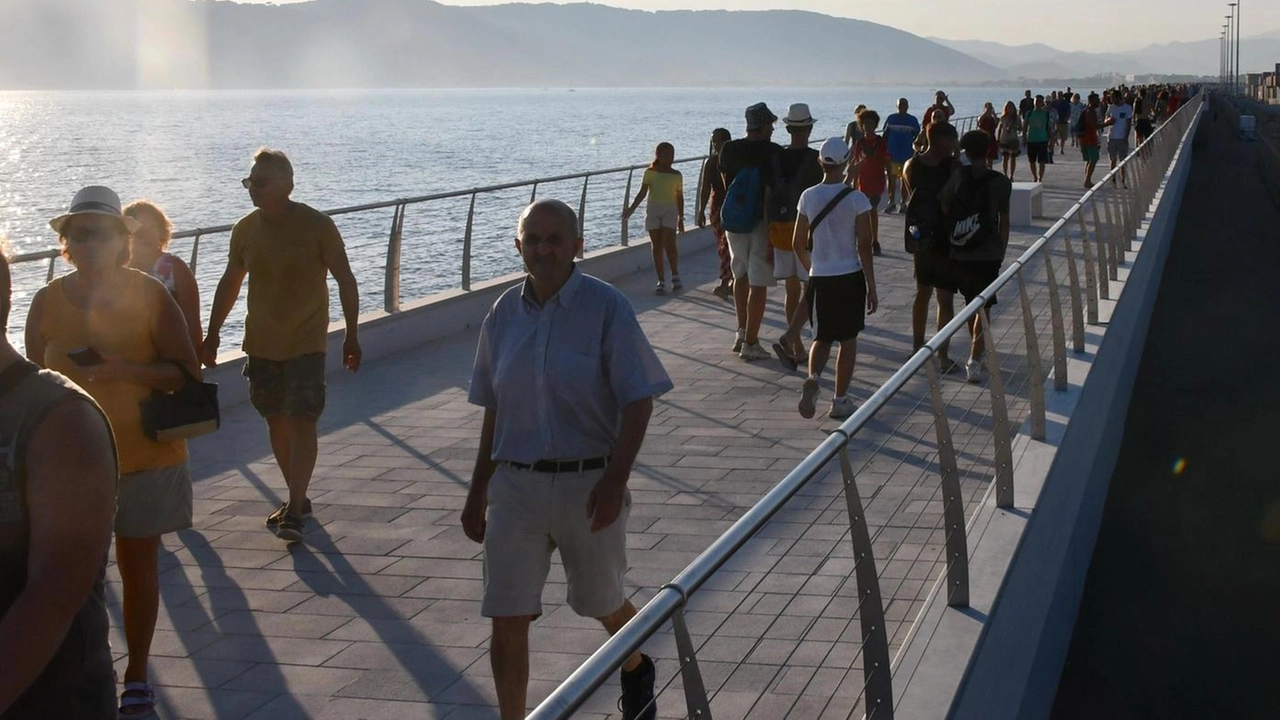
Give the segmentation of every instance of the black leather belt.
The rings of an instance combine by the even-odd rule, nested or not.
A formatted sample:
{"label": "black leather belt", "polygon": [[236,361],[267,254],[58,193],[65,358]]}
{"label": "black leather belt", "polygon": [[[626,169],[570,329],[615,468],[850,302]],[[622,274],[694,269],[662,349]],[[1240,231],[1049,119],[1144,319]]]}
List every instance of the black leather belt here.
{"label": "black leather belt", "polygon": [[542,460],[529,464],[507,461],[508,465],[517,469],[543,473],[558,473],[581,472],[600,469],[607,466],[609,457],[599,457],[590,459],[557,461],[551,460]]}

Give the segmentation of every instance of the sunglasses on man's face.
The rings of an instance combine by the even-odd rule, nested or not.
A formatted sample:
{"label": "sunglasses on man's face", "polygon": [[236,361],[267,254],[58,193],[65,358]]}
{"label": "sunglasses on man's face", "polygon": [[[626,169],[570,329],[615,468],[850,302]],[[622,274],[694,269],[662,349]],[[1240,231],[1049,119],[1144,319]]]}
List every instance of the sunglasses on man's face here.
{"label": "sunglasses on man's face", "polygon": [[241,182],[243,188],[248,189],[252,188],[257,189],[261,189],[269,185],[270,181],[266,179],[249,177],[243,179]]}

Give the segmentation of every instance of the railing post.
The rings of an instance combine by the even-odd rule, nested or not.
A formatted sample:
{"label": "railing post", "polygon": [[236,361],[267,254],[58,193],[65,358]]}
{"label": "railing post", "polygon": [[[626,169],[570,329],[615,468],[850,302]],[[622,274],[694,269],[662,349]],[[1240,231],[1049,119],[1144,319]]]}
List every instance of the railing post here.
{"label": "railing post", "polygon": [[1073,351],[1078,353],[1084,352],[1085,324],[1081,298],[1081,291],[1075,257],[1069,237],[1069,225],[1063,224],[1063,240],[1068,262],[1068,270],[1069,288],[1071,296],[1072,324],[1072,339]]}
{"label": "railing post", "polygon": [[473,192],[470,198],[469,208],[466,222],[463,246],[463,254],[461,266],[461,277],[462,290],[471,291],[471,269],[473,229],[474,217],[477,194]]}
{"label": "railing post", "polygon": [[1108,233],[1105,245],[1107,262],[1106,268],[1109,280],[1118,280],[1118,268],[1119,234],[1121,230],[1112,211],[1112,201],[1118,189],[1114,187],[1107,192],[1103,202]]}
{"label": "railing post", "polygon": [[57,255],[49,258],[48,266],[46,276],[46,284],[50,283],[53,280],[57,261]]}
{"label": "railing post", "polygon": [[964,500],[959,483],[958,468],[947,412],[947,407],[943,399],[939,382],[939,360],[935,357],[925,363],[930,387],[930,399],[934,417],[935,436],[938,444],[939,468],[943,503],[945,531],[944,540],[947,557],[947,591],[948,605],[952,607],[967,607],[969,603],[969,585],[967,543]]}
{"label": "railing post", "polygon": [[[585,237],[585,209],[590,175],[586,175],[584,179],[578,208],[579,234],[580,237]],[[583,258],[585,251],[585,241],[578,253],[578,259]]]}
{"label": "railing post", "polygon": [[1030,300],[1023,274],[1023,267],[1019,267],[1017,274],[1018,287],[1023,315],[1029,373],[1030,425],[1030,435],[1033,440],[1044,440],[1046,435],[1046,407],[1042,361],[1040,355],[1038,338]]}
{"label": "railing post", "polygon": [[1088,325],[1096,325],[1098,321],[1098,288],[1087,225],[1084,218],[1084,207],[1077,213],[1077,217],[1082,235],[1081,241],[1085,270],[1086,285],[1085,290],[1086,312]]}
{"label": "railing post", "polygon": [[841,446],[839,457],[850,527],[850,537],[853,548],[859,602],[857,610],[861,626],[864,684],[864,693],[867,707],[872,708],[868,714],[884,720],[892,720],[894,714],[888,638],[883,606],[870,536],[849,455],[847,439]]}
{"label": "railing post", "polygon": [[697,661],[696,651],[684,617],[683,607],[676,610],[672,617],[672,622],[680,663],[688,716],[689,720],[711,720],[712,716],[705,686]]}
{"label": "railing post", "polygon": [[1013,467],[1010,427],[1006,399],[998,354],[995,345],[995,337],[985,306],[977,312],[978,327],[985,339],[988,380],[992,409],[996,496],[996,503],[998,508],[1011,508],[1014,504]]}
{"label": "railing post", "polygon": [[198,228],[193,239],[193,242],[190,259],[189,266],[193,274],[196,273],[198,266],[198,255],[202,233]]}
{"label": "railing post", "polygon": [[[1105,188],[1090,197],[1089,207],[1092,217],[1094,233],[1093,238],[1097,253],[1097,262],[1098,296],[1100,300],[1110,300],[1109,265],[1107,246],[1109,242],[1105,236],[1109,234],[1108,229],[1102,224],[1098,210],[1099,196],[1101,192],[1105,192]],[[1092,323],[1096,324],[1098,321],[1095,313]],[[1086,259],[1089,257],[1086,249]]]}
{"label": "railing post", "polygon": [[388,313],[394,313],[400,311],[400,289],[402,242],[402,228],[406,205],[400,203],[394,207],[392,224],[389,237],[384,275],[384,310]]}
{"label": "railing post", "polygon": [[[1059,288],[1053,264],[1053,259],[1047,244],[1042,254],[1045,261],[1050,306],[1054,359],[1054,380],[1055,390],[1059,392],[1066,390],[1068,385],[1066,354],[1065,332]],[[1067,231],[1064,225],[1063,232]]]}
{"label": "railing post", "polygon": [[626,211],[629,207],[631,202],[631,193],[634,175],[634,168],[628,172],[628,176],[626,186],[623,203],[623,214],[621,222],[621,233],[620,238],[622,247],[627,247],[629,243],[629,226],[630,218],[626,216]]}
{"label": "railing post", "polygon": [[539,181],[535,180],[532,185],[531,193],[530,198],[530,204],[536,201],[537,193],[539,185]]}

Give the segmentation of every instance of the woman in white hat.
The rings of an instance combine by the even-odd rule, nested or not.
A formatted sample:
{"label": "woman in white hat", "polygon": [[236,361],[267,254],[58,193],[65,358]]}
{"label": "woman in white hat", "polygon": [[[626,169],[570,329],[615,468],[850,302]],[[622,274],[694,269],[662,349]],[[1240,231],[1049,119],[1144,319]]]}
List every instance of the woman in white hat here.
{"label": "woman in white hat", "polygon": [[140,404],[154,390],[175,391],[185,383],[179,364],[194,376],[200,369],[181,310],[162,284],[145,274],[128,268],[130,234],[139,227],[137,221],[122,214],[119,198],[109,187],[90,186],[77,193],[69,211],[50,222],[74,271],[49,283],[34,296],[25,328],[26,353],[33,362],[64,374],[81,386],[98,402],[110,420],[116,443],[120,475],[115,526],[117,561],[123,584],[123,615],[128,657],[120,708],[121,718],[155,718],[153,691],[147,681],[147,663],[159,606],[158,555],[161,535],[192,526],[192,495],[185,441],[155,442],[143,432]]}

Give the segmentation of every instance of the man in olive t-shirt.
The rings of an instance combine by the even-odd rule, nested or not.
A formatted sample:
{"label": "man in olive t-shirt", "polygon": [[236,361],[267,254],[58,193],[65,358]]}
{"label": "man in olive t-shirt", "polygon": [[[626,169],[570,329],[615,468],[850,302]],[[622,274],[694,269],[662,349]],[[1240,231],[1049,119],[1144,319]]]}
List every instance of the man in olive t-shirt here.
{"label": "man in olive t-shirt", "polygon": [[255,155],[251,174],[243,182],[256,209],[233,227],[227,267],[216,291],[201,358],[207,366],[216,366],[221,326],[234,305],[245,277],[250,277],[243,347],[252,404],[267,421],[273,451],[288,487],[289,499],[267,518],[267,524],[277,526],[277,535],[287,542],[301,541],[303,520],[312,513],[307,493],[317,454],[317,421],[325,406],[325,355],[329,322],[328,273],[337,281],[346,327],[342,364],[354,373],[360,367],[361,351],[358,339],[359,292],[340,235],[331,218],[306,205],[292,201],[293,169],[285,153],[264,148]]}

